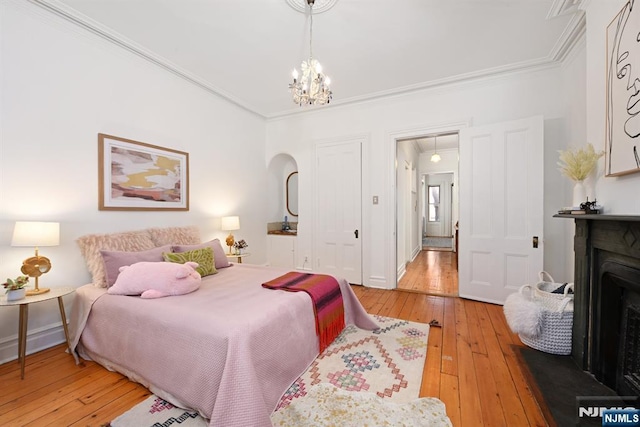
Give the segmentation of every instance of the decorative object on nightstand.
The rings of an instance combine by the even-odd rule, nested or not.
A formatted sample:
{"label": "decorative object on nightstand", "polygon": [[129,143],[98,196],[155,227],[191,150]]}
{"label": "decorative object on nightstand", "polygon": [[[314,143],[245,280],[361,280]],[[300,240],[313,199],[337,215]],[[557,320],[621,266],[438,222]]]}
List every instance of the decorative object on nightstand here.
{"label": "decorative object on nightstand", "polygon": [[247,248],[248,246],[244,239],[239,241],[234,243],[235,255],[241,255],[243,254],[243,250]]}
{"label": "decorative object on nightstand", "polygon": [[14,280],[8,278],[7,281],[2,285],[6,290],[7,301],[16,301],[22,299],[26,297],[26,291],[25,287],[28,282],[28,277],[23,275],[24,276],[19,276]]}
{"label": "decorative object on nightstand", "polygon": [[234,237],[231,231],[240,230],[239,216],[228,216],[226,217],[222,217],[221,224],[221,229],[224,231],[230,231],[230,232],[226,239],[226,243],[229,248],[229,255],[232,255],[232,248],[235,242]]}
{"label": "decorative object on nightstand", "polygon": [[39,246],[59,246],[59,223],[51,222],[16,221],[14,228],[11,246],[20,247],[35,247],[35,256],[25,259],[21,268],[22,273],[30,277],[35,277],[35,289],[26,291],[26,295],[36,295],[49,292],[49,288],[39,288],[39,277],[51,270],[51,263],[49,259],[39,255]]}

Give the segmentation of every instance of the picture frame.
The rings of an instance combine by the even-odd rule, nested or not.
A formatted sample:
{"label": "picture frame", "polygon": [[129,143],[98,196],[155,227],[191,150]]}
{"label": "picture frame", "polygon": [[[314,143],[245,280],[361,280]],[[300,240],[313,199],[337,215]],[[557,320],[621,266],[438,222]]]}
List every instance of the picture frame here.
{"label": "picture frame", "polygon": [[640,116],[639,111],[640,97],[637,93],[637,81],[640,77],[640,45],[637,41],[638,31],[640,27],[640,0],[629,0],[622,8],[607,27],[606,38],[607,59],[606,78],[606,115],[605,138],[605,176],[610,177],[625,175],[640,172]]}
{"label": "picture frame", "polygon": [[110,135],[99,133],[98,138],[99,206],[99,210],[138,211],[189,211],[189,153]]}

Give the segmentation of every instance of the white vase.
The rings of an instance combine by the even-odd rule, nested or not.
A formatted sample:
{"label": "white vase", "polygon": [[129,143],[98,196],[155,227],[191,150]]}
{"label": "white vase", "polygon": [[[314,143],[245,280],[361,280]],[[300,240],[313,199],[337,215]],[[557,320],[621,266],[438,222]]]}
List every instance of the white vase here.
{"label": "white vase", "polygon": [[585,202],[587,197],[586,194],[586,190],[583,181],[576,181],[574,185],[573,192],[573,198],[572,207],[579,207],[581,203]]}
{"label": "white vase", "polygon": [[15,290],[11,290],[6,293],[7,301],[15,301],[20,300],[25,298],[26,294],[26,289],[24,288],[20,288],[22,289]]}

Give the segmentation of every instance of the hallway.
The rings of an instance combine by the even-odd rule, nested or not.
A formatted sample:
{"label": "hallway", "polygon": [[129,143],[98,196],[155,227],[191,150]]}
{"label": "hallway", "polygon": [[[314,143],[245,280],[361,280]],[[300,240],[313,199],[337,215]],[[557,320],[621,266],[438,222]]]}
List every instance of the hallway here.
{"label": "hallway", "polygon": [[397,289],[430,294],[439,295],[458,296],[458,277],[456,253],[448,251],[436,250],[429,251],[423,250],[418,255],[412,262],[407,265],[406,272],[397,285]]}

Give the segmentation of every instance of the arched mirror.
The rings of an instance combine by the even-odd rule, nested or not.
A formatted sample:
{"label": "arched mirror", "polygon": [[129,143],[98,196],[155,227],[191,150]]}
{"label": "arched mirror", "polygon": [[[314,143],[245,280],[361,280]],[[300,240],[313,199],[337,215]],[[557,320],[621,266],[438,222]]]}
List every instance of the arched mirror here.
{"label": "arched mirror", "polygon": [[298,172],[296,171],[289,174],[286,181],[286,205],[288,213],[293,216],[298,216]]}

